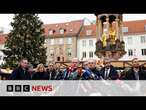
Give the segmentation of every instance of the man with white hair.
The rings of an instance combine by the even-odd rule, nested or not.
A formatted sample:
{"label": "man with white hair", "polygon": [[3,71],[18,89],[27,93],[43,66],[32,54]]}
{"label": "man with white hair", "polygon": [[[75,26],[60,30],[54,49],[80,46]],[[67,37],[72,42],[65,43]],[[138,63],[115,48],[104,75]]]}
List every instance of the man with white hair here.
{"label": "man with white hair", "polygon": [[101,77],[100,73],[96,67],[96,60],[94,59],[88,59],[87,62],[87,69],[86,67],[85,72],[83,76],[85,79],[90,79],[97,80],[101,79]]}
{"label": "man with white hair", "polygon": [[63,72],[64,76],[63,75],[64,79],[65,80],[72,80],[76,79],[77,75],[78,75],[78,71],[77,71],[79,63],[79,62],[78,58],[74,58],[73,57],[71,66],[64,70]]}

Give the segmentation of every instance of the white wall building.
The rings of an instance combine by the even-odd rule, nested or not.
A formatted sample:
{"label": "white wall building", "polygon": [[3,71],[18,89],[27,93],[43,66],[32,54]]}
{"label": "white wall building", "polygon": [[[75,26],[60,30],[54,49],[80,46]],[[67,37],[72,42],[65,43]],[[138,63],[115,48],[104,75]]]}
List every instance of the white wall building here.
{"label": "white wall building", "polygon": [[79,59],[80,60],[86,60],[90,58],[94,58],[97,59],[97,57],[94,53],[96,48],[95,42],[96,44],[96,38],[92,38],[91,36],[91,38],[85,37],[86,38],[78,39],[77,44],[77,56]]}
{"label": "white wall building", "polygon": [[[127,53],[120,59],[118,59],[123,61],[132,60],[134,58],[138,58],[140,60],[146,60],[146,20],[137,20],[135,21],[130,21],[124,22],[123,29],[123,39],[125,43],[125,49]],[[81,31],[77,41],[77,56],[81,61],[82,57],[84,61],[85,60],[89,58],[92,58],[98,59],[98,57],[94,54],[96,47],[95,42],[96,44],[96,25],[94,24],[86,25],[84,25]],[[93,57],[92,56],[92,51],[93,53]]]}
{"label": "white wall building", "polygon": [[95,46],[97,40],[96,35],[96,25],[91,24],[89,25],[84,25],[82,29],[81,30],[80,34],[77,40],[77,58],[78,56],[79,60],[83,60],[84,61],[90,58],[98,59],[98,58],[94,53],[96,48],[96,44]]}
{"label": "white wall building", "polygon": [[124,22],[123,32],[124,32],[125,49],[127,53],[123,56],[124,57],[119,60],[132,60],[134,58],[138,58],[140,60],[146,60],[146,20],[138,20],[136,21],[130,21]]}

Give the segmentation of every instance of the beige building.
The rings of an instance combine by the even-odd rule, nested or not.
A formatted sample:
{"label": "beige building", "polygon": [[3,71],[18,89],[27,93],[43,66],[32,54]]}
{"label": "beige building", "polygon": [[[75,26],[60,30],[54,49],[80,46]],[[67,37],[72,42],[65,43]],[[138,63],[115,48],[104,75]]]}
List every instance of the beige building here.
{"label": "beige building", "polygon": [[45,34],[46,38],[45,45],[47,48],[47,63],[50,62],[59,62],[64,61],[62,62],[72,61],[70,60],[74,57],[77,57],[77,39],[83,25],[83,20],[76,20],[78,21],[73,21],[64,23],[50,24],[44,25],[45,30]]}

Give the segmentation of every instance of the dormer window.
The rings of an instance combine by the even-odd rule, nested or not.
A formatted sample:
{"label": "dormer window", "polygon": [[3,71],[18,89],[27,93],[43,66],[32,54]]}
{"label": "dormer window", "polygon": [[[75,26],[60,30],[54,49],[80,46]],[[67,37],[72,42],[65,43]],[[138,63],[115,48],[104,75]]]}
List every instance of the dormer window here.
{"label": "dormer window", "polygon": [[67,23],[64,25],[68,26],[70,24]]}
{"label": "dormer window", "polygon": [[55,30],[51,30],[50,28],[49,33],[49,35],[53,35],[55,32]]}
{"label": "dormer window", "polygon": [[53,30],[49,30],[49,35],[52,35],[53,34]]}
{"label": "dormer window", "polygon": [[87,30],[86,33],[86,35],[91,35],[92,34],[92,30]]}
{"label": "dormer window", "polygon": [[60,34],[64,34],[66,30],[67,29],[60,29]]}

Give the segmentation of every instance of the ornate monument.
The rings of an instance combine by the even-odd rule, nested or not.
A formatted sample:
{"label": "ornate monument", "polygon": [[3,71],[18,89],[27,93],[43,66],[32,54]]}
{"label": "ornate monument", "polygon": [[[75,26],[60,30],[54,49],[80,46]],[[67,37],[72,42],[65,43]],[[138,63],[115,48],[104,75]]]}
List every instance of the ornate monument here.
{"label": "ornate monument", "polygon": [[125,54],[126,54],[124,41],[123,40],[122,26],[123,22],[122,17],[123,19],[122,14],[95,14],[97,19],[96,20],[97,32],[97,36],[96,49],[95,54],[100,58],[108,57],[109,58],[114,60],[118,60],[120,58]]}

